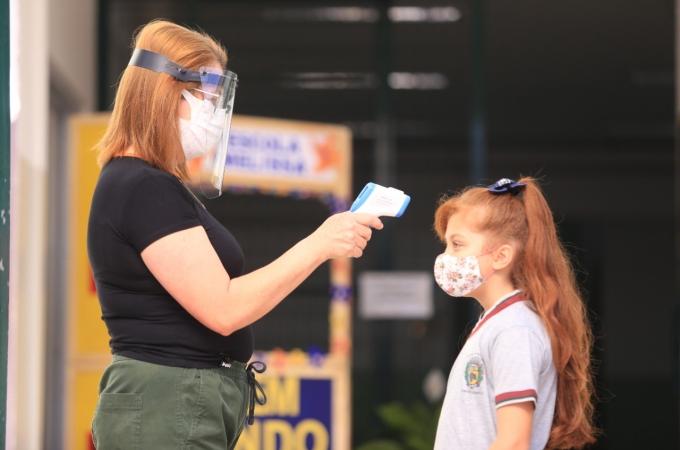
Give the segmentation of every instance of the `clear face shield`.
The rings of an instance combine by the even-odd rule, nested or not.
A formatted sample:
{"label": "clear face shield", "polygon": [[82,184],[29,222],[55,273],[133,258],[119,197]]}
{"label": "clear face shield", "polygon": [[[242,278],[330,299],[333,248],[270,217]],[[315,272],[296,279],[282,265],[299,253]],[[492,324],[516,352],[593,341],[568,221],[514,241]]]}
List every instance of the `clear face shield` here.
{"label": "clear face shield", "polygon": [[157,72],[166,73],[181,81],[195,83],[195,87],[187,89],[193,96],[188,98],[192,112],[192,122],[196,115],[200,116],[206,134],[214,135],[217,139],[209,139],[210,144],[200,149],[200,156],[187,162],[194,168],[198,168],[202,175],[200,181],[200,188],[203,195],[208,198],[215,198],[221,195],[222,191],[236,87],[239,78],[234,72],[226,71],[219,73],[213,68],[202,68],[197,71],[190,70],[182,67],[157,53],[141,49],[135,49],[129,64]]}
{"label": "clear face shield", "polygon": [[195,162],[200,166],[200,172],[208,179],[202,178],[200,184],[201,191],[206,198],[218,198],[222,193],[223,180],[225,171],[231,123],[235,97],[235,92],[238,79],[236,74],[230,71],[220,74],[203,71],[201,76],[202,78],[200,87],[194,89],[194,94],[203,97],[203,103],[207,112],[211,116],[219,134],[217,143],[207,148],[205,154]]}

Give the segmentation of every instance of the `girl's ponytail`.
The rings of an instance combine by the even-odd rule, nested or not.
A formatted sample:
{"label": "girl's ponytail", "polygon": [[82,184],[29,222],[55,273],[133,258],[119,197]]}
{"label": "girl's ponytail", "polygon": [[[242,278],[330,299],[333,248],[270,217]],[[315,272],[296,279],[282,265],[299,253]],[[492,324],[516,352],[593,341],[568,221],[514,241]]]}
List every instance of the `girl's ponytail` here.
{"label": "girl's ponytail", "polygon": [[523,178],[519,181],[527,186],[521,195],[526,219],[526,240],[513,274],[518,286],[522,286],[542,319],[551,338],[554,363],[558,376],[558,386],[555,413],[548,448],[560,449],[579,448],[594,442],[595,430],[592,423],[593,409],[593,390],[590,359],[592,337],[585,309],[569,259],[559,239],[551,211],[536,181],[532,178]]}

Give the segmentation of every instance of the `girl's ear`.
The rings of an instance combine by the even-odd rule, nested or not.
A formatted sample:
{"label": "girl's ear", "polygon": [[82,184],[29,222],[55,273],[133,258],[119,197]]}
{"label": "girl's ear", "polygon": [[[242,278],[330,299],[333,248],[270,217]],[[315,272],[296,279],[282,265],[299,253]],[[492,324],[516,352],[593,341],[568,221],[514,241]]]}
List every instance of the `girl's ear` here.
{"label": "girl's ear", "polygon": [[503,244],[494,251],[492,255],[492,266],[495,271],[500,271],[510,266],[515,257],[516,251],[515,247],[509,244]]}

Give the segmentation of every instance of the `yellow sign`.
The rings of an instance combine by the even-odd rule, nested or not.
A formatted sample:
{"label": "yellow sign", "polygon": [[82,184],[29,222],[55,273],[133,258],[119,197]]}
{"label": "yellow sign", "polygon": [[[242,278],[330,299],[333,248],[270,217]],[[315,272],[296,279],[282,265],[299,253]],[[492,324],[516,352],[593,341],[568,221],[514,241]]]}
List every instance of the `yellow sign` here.
{"label": "yellow sign", "polygon": [[71,262],[68,273],[68,322],[66,328],[69,333],[67,338],[66,419],[66,448],[77,450],[89,450],[90,426],[98,395],[98,383],[103,369],[110,360],[108,341],[109,337],[104,323],[100,318],[101,312],[89,264],[86,245],[87,227],[91,200],[98,177],[99,171],[96,161],[96,153],[92,150],[105,131],[108,121],[108,114],[73,118],[70,124],[71,151],[70,170],[72,184],[70,190],[70,210],[69,261]]}

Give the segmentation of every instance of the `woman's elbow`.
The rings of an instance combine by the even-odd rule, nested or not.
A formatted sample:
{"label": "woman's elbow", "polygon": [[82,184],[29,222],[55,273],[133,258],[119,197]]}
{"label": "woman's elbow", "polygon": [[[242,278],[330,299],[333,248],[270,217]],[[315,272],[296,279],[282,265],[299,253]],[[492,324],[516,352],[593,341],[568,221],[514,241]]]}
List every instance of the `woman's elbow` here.
{"label": "woman's elbow", "polygon": [[225,337],[230,335],[245,327],[245,326],[240,319],[232,314],[225,317],[220,318],[213,328],[218,334]]}
{"label": "woman's elbow", "polygon": [[224,337],[229,336],[239,329],[230,321],[222,321],[213,327],[213,331],[217,332],[219,334]]}
{"label": "woman's elbow", "polygon": [[213,310],[212,323],[209,327],[214,331],[222,336],[227,337],[234,333],[243,327],[238,312],[240,308],[228,299],[221,302],[217,302],[220,306],[215,310]]}

